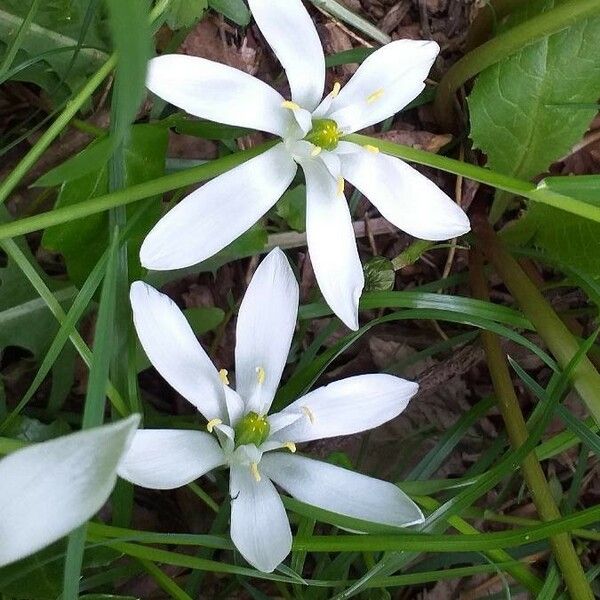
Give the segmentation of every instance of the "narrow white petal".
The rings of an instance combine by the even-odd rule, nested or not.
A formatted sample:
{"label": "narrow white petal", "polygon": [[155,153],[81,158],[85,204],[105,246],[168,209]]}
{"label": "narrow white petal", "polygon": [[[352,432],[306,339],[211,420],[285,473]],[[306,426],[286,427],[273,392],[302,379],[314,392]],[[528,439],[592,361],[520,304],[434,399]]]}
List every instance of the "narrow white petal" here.
{"label": "narrow white petal", "polygon": [[154,489],[171,489],[183,486],[226,462],[225,457],[216,439],[211,435],[201,431],[179,430],[137,430],[129,450],[125,453],[118,470],[119,476],[139,486]]}
{"label": "narrow white petal", "polygon": [[296,323],[299,297],[299,289],[293,272],[285,255],[280,249],[276,248],[270,252],[257,269],[252,279],[241,304],[237,320],[235,357],[236,363],[236,387],[239,394],[247,402],[247,410],[256,412],[261,415],[267,412],[275,395],[288,355]]}
{"label": "narrow white petal", "polygon": [[54,542],[85,522],[99,510],[108,498],[116,481],[117,466],[139,423],[137,415],[113,424],[91,429],[30,446],[14,453],[0,461],[0,566],[6,565],[29,555]]}
{"label": "narrow white petal", "polygon": [[338,317],[351,329],[358,330],[358,303],[364,284],[364,278],[349,211],[345,196],[338,188],[338,184],[320,159],[301,161],[306,178],[307,207],[306,218],[307,242],[312,263],[319,286],[326,301]]}
{"label": "narrow white petal", "polygon": [[372,153],[364,149],[360,152],[340,155],[343,176],[364,194],[377,208],[384,217],[399,228],[416,237],[427,240],[445,240],[465,234],[470,230],[469,220],[464,211],[430,180],[401,160],[382,153]]}
{"label": "narrow white petal", "polygon": [[352,434],[374,428],[394,418],[404,411],[410,400],[418,390],[418,384],[391,375],[383,374],[371,374],[352,377],[337,381],[313,391],[297,400],[287,407],[280,414],[304,414],[303,418],[277,431],[275,437],[282,441],[302,442],[319,439]]}
{"label": "narrow white petal", "polygon": [[258,26],[286,71],[294,102],[311,111],[319,104],[323,94],[325,78],[325,61],[322,46],[311,18],[300,0],[288,0],[276,2],[269,0],[249,0],[249,5]]}
{"label": "narrow white petal", "polygon": [[140,259],[143,266],[155,270],[170,270],[194,265],[212,256],[241,235],[263,216],[278,200],[294,178],[297,166],[282,143],[273,148],[214,179],[189,195],[162,218],[146,237],[140,251]]}
{"label": "narrow white petal", "polygon": [[395,485],[326,463],[295,455],[278,452],[264,454],[261,464],[263,472],[292,496],[305,503],[339,514],[371,522],[400,527],[417,524],[423,522],[423,515],[415,503]]}
{"label": "narrow white petal", "polygon": [[225,386],[225,397],[229,418],[229,422],[233,427],[244,414],[244,402],[237,392],[228,386]]}
{"label": "narrow white petal", "polygon": [[216,418],[227,420],[226,408],[223,385],[214,366],[197,340],[183,313],[172,300],[145,283],[138,281],[132,284],[130,294],[134,324],[142,346],[150,361],[160,374],[173,388],[190,402],[209,420]]}
{"label": "narrow white petal", "polygon": [[377,50],[365,60],[347,84],[333,100],[327,111],[327,118],[334,119],[345,133],[359,130],[382,121],[395,114],[415,98],[425,87],[424,82],[439,51],[439,47],[436,42],[409,40],[405,39],[392,42]]}
{"label": "narrow white petal", "polygon": [[280,497],[270,480],[263,475],[257,482],[248,466],[232,466],[230,484],[231,506],[231,538],[236,547],[242,555],[251,565],[264,572],[272,572],[285,558],[291,550],[292,538],[289,522]]}
{"label": "narrow white petal", "polygon": [[293,120],[291,114],[281,106],[284,99],[278,92],[257,78],[229,66],[202,58],[184,55],[164,55],[150,60],[146,84],[151,91],[163,99],[193,115],[221,123],[265,131],[284,137]]}

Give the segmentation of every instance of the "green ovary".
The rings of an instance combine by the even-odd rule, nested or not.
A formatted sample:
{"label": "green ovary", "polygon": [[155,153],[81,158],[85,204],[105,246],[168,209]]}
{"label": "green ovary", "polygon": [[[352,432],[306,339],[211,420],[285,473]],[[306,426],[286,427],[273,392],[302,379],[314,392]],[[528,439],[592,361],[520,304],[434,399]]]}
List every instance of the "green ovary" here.
{"label": "green ovary", "polygon": [[270,426],[266,418],[261,416],[254,412],[250,412],[242,418],[234,428],[235,434],[235,441],[236,447],[242,445],[253,444],[258,447],[268,439],[270,430]]}
{"label": "green ovary", "polygon": [[341,133],[336,122],[330,119],[315,119],[313,122],[313,127],[305,139],[316,146],[329,151],[334,150],[337,146],[341,136]]}

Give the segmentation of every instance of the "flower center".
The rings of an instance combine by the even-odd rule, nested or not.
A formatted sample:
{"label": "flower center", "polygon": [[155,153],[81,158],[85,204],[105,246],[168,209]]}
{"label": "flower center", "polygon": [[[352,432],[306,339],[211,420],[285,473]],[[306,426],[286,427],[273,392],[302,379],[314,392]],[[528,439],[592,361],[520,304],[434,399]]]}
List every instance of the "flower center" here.
{"label": "flower center", "polygon": [[264,416],[260,416],[254,412],[250,412],[239,421],[235,427],[235,443],[236,447],[242,445],[253,444],[258,447],[267,440],[270,432],[270,424]]}
{"label": "flower center", "polygon": [[341,137],[342,133],[339,129],[337,124],[334,120],[328,119],[315,119],[312,123],[313,127],[305,139],[313,144],[317,147],[330,151],[336,148]]}

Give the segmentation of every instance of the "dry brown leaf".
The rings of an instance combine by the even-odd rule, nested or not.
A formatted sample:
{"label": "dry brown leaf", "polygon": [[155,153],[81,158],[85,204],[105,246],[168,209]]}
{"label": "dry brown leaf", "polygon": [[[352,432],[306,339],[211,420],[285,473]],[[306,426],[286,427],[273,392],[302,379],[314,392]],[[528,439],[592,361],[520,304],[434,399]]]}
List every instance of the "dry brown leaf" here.
{"label": "dry brown leaf", "polygon": [[435,134],[425,131],[418,131],[395,129],[384,133],[376,134],[374,137],[395,143],[412,147],[430,152],[436,153],[451,141],[452,137],[450,134]]}

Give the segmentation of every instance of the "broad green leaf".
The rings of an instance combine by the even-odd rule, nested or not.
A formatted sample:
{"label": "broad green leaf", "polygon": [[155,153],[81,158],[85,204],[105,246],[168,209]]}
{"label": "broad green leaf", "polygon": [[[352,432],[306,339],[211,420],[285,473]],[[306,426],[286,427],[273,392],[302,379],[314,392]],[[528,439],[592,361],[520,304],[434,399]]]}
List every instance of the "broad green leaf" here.
{"label": "broad green leaf", "polygon": [[204,12],[208,7],[208,0],[172,0],[167,16],[167,24],[171,29],[176,30],[186,27],[190,27],[202,17]]}
{"label": "broad green leaf", "polygon": [[[592,279],[600,279],[600,224],[545,205],[532,203],[524,217],[503,231],[503,237],[510,243],[521,245],[530,244],[547,254],[549,258],[562,262],[580,271]],[[574,198],[600,206],[600,177],[594,176],[584,177],[554,177],[543,180],[540,185],[560,193],[567,192]]]}
{"label": "broad green leaf", "polygon": [[251,15],[247,7],[242,0],[208,0],[209,7],[222,14],[227,18],[239,25],[245,27],[250,23]]}
{"label": "broad green leaf", "polygon": [[[85,280],[108,245],[108,214],[98,214],[87,218],[46,229],[41,243],[47,248],[60,253],[64,256],[69,276],[73,282],[79,285]],[[135,125],[131,130],[130,138],[125,145],[126,179],[126,187],[162,176],[163,175],[167,140],[167,132],[164,128],[150,125]],[[94,170],[77,179],[67,179],[61,188],[56,207],[73,205],[108,192],[108,164],[104,163]],[[129,264],[132,278],[140,277],[141,272],[138,255],[141,243],[148,231],[157,221],[161,213],[161,206],[158,199],[143,200],[147,206],[147,210],[130,233],[129,240]],[[83,163],[92,160],[97,152],[92,145],[84,150],[76,159]],[[135,211],[135,205],[129,205],[128,215]],[[66,176],[70,177],[71,169],[64,169]],[[88,159],[91,152],[92,159]]]}
{"label": "broad green leaf", "polygon": [[[600,93],[600,17],[579,22],[560,32],[525,47],[519,52],[483,71],[478,78],[469,99],[471,122],[471,136],[475,146],[486,153],[490,169],[528,180],[547,170],[550,164],[565,154],[583,135],[598,110],[593,107],[585,107],[585,103],[596,103]],[[502,24],[502,29],[507,29],[553,7],[559,0],[537,0],[525,3]]]}

